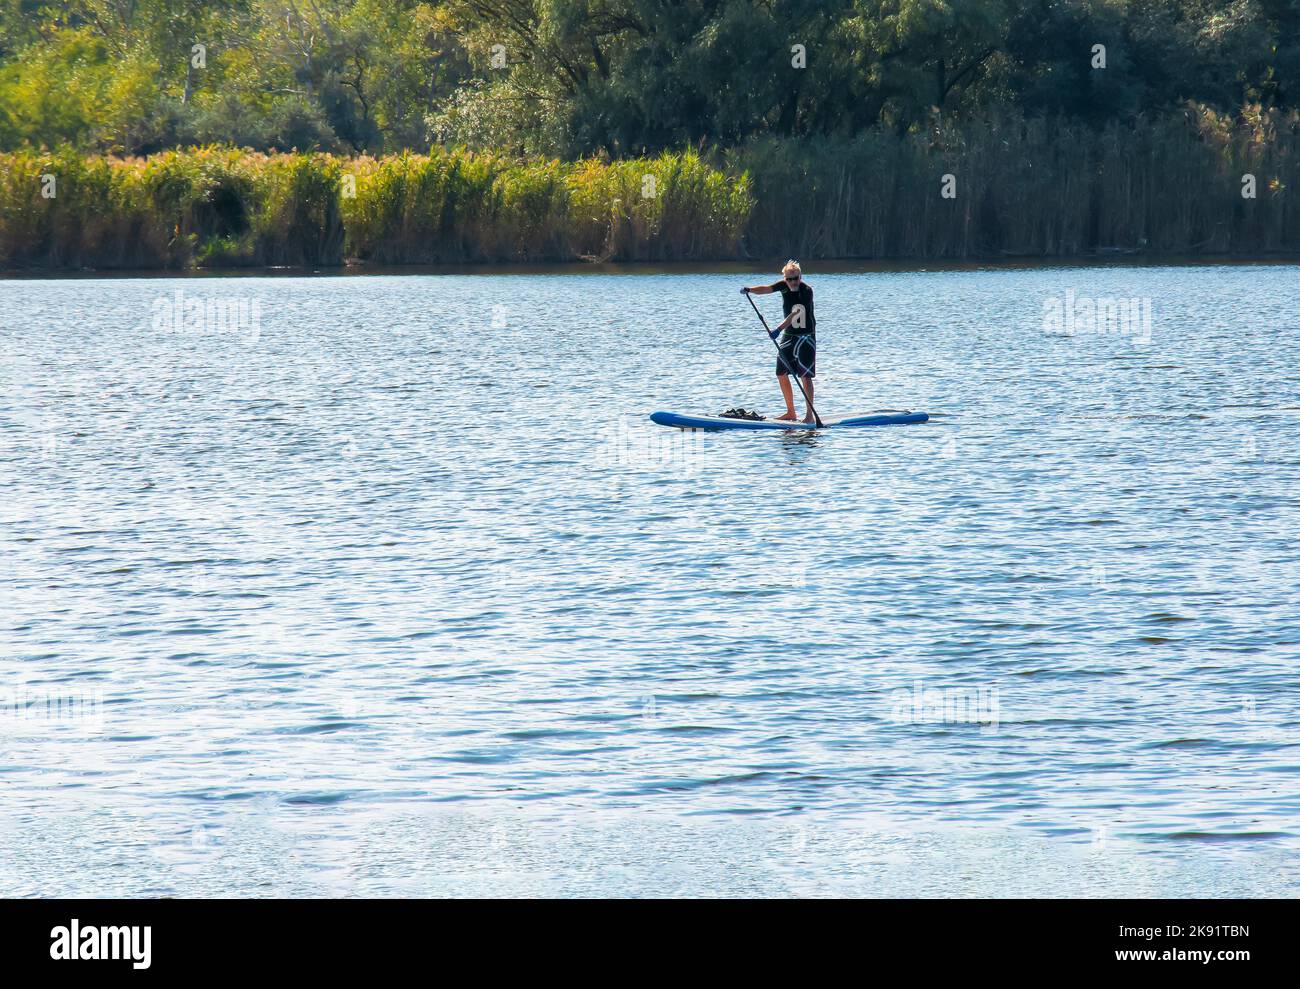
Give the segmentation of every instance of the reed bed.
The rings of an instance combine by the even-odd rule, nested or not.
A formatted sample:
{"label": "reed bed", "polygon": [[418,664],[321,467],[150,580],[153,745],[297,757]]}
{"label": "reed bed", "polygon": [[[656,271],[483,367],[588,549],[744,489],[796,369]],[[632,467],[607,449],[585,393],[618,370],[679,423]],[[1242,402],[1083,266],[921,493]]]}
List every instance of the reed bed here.
{"label": "reed bed", "polygon": [[[66,151],[0,153],[0,265],[12,268],[173,268],[197,266],[340,265],[348,257],[384,264],[598,259],[659,260],[740,255],[740,241],[752,207],[747,176],[729,176],[691,152],[627,161],[521,161],[452,149],[379,158],[343,158],[322,154],[262,154],[222,148],[199,148],[134,159],[80,156]],[[55,177],[54,197],[41,197],[45,176]]]}
{"label": "reed bed", "polygon": [[[1005,115],[961,122],[938,118],[927,128],[903,135],[874,130],[856,137],[799,142],[768,140],[702,154],[692,150],[631,160],[520,160],[452,148],[359,159],[319,154],[265,154],[215,147],[170,151],[139,159],[88,156],[65,150],[0,153],[0,268],[182,268],[198,266],[335,266],[350,258],[382,264],[588,260],[643,261],[771,257],[912,258],[1062,257],[1112,251],[1188,254],[1268,254],[1300,251],[1300,114],[1248,111],[1231,119],[1191,105],[1175,115],[1092,128],[1071,120]],[[1242,176],[1255,175],[1256,198],[1242,198]],[[940,195],[945,174],[955,177],[956,198]],[[53,199],[41,195],[53,175]]]}
{"label": "reed bed", "polygon": [[[1139,119],[1095,129],[1068,119],[1026,118],[1013,114],[957,123],[940,119],[927,129],[899,137],[874,132],[847,139],[809,143],[762,141],[724,153],[725,166],[752,174],[756,204],[745,237],[750,254],[853,258],[979,258],[1005,256],[1060,257],[1119,251],[1182,254],[1264,254],[1300,251],[1300,114],[1250,112],[1231,119],[1195,106],[1155,120]],[[956,198],[941,197],[943,175],[955,177]],[[1245,174],[1255,176],[1256,198],[1242,198]]]}
{"label": "reed bed", "polygon": [[12,268],[181,268],[194,266],[339,264],[342,260],[343,231],[337,189],[340,164],[326,155],[263,155],[228,149],[205,148],[170,152],[138,159],[81,156],[67,151],[0,154],[0,266]]}
{"label": "reed bed", "polygon": [[357,160],[355,196],[343,201],[350,256],[385,263],[599,259],[660,260],[737,255],[752,204],[746,175],[731,176],[705,163],[697,153],[663,154],[656,158],[611,162],[590,159],[568,164],[555,160],[519,161],[456,150]]}

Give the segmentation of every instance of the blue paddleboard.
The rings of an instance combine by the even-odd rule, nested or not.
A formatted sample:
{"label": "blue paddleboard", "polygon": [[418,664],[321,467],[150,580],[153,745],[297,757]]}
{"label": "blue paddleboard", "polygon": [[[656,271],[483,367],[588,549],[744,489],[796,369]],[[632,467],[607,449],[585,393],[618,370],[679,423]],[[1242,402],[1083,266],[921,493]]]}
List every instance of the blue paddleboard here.
{"label": "blue paddleboard", "polygon": [[[752,430],[771,430],[816,429],[816,424],[797,421],[767,419],[757,420],[739,419],[706,415],[686,415],[658,410],[649,417],[657,424],[685,429],[722,430],[729,429]],[[901,425],[927,422],[929,417],[923,412],[893,412],[822,419],[825,428],[842,428],[864,426]]]}

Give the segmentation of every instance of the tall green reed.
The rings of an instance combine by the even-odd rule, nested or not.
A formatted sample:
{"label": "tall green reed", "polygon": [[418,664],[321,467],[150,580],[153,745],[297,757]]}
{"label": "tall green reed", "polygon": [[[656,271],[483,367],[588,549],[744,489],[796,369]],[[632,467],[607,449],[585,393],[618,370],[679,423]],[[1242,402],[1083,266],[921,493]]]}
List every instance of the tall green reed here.
{"label": "tall green reed", "polygon": [[[632,160],[522,160],[452,148],[374,158],[303,154],[267,155],[223,147],[169,151],[143,159],[90,158],[67,150],[0,153],[0,267],[147,268],[237,265],[338,266],[348,259],[387,264],[574,260],[660,261],[752,257],[940,258],[1057,257],[1112,251],[1252,254],[1300,250],[1300,115],[1248,108],[1232,118],[1190,105],[1179,113],[1091,128],[1073,120],[1000,113],[976,120],[935,117],[927,127],[902,135],[881,131],[815,141],[760,140],[703,155],[691,150]],[[1256,198],[1242,198],[1242,176],[1254,175]],[[945,175],[955,180],[955,199],[940,195]],[[42,198],[47,175],[55,178],[55,198]]]}

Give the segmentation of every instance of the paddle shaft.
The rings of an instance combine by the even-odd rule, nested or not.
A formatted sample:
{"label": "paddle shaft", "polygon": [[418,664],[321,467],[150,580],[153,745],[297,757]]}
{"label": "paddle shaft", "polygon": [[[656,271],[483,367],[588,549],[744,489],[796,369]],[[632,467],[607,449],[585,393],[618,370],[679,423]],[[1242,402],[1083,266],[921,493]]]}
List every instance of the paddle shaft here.
{"label": "paddle shaft", "polygon": [[794,378],[795,382],[804,398],[808,409],[812,414],[817,427],[824,428],[824,424],[817,413],[802,382],[801,378],[782,352],[776,337],[771,330],[761,312],[753,301],[752,294],[748,291],[744,294],[750,302],[768,335],[778,349],[778,356],[782,363]]}

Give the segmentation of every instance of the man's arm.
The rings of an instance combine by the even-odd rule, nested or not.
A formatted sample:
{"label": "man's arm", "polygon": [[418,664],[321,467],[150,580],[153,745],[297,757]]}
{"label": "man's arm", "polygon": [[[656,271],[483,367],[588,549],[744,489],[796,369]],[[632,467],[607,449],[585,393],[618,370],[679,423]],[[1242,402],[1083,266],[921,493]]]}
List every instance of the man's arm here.
{"label": "man's arm", "polygon": [[771,285],[759,285],[743,288],[741,291],[745,293],[756,294],[771,294],[774,290]]}

